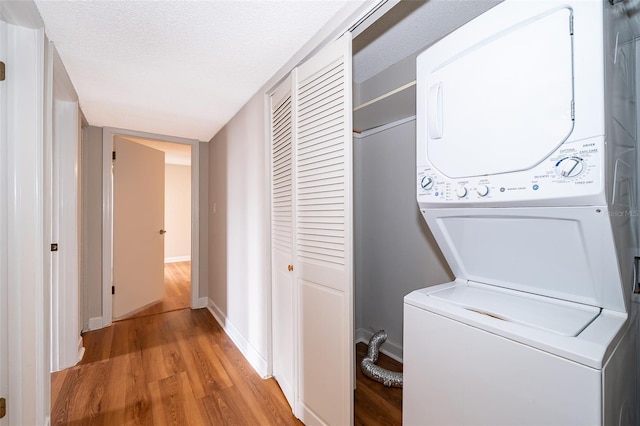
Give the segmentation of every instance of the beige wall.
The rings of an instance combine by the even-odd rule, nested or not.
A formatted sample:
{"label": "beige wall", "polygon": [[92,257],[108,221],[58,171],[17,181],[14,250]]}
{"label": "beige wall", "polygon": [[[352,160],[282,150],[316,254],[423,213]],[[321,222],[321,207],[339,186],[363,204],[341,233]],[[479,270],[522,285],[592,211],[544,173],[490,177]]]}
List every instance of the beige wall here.
{"label": "beige wall", "polygon": [[168,164],[165,165],[165,230],[166,228],[164,254],[165,262],[190,260],[191,254],[191,166]]}
{"label": "beige wall", "polygon": [[267,194],[269,190],[265,160],[264,96],[258,93],[240,111],[210,142],[209,212],[209,298],[215,312],[235,335],[237,344],[257,370],[266,369],[268,330],[269,319],[268,314],[270,280],[268,276],[269,251],[267,244],[269,234]]}
{"label": "beige wall", "polygon": [[[354,181],[355,303],[355,315],[357,337],[368,338],[367,331],[384,329],[389,334],[384,349],[401,358],[403,343],[403,297],[415,289],[450,281],[455,278],[421,215],[416,200],[415,188],[416,140],[416,119],[361,138],[354,138]],[[366,102],[414,80],[416,76],[415,54],[400,61],[355,87],[361,101]]]}
{"label": "beige wall", "polygon": [[82,322],[84,330],[88,329],[89,318],[102,317],[102,206],[103,202],[102,189],[102,128],[90,126],[84,129],[82,144],[82,181],[81,185],[82,193],[82,226],[81,233],[82,239],[81,268],[82,272],[81,283],[84,305]]}
{"label": "beige wall", "polygon": [[[82,243],[82,287],[84,308],[80,310],[83,315],[82,321],[84,330],[89,329],[89,319],[102,320],[102,220],[103,197],[102,190],[102,127],[89,126],[85,129],[82,144]],[[200,154],[199,164],[200,168],[199,185],[200,207],[199,211],[200,223],[200,256],[199,277],[200,297],[208,297],[209,285],[208,205],[209,187],[209,142],[201,142],[199,146]]]}

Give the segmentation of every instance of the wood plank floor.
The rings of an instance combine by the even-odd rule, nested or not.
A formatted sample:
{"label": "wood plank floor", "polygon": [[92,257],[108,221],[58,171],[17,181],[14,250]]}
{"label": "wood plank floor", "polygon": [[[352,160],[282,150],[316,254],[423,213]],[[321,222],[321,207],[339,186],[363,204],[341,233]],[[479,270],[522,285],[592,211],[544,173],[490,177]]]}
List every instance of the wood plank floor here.
{"label": "wood plank floor", "polygon": [[[85,356],[78,366],[52,374],[52,411],[51,424],[60,425],[302,425],[293,415],[275,379],[264,380],[259,377],[206,309],[195,310],[186,309],[116,322],[110,327],[84,334]],[[364,376],[358,366],[366,351],[366,344],[360,343],[356,346],[357,360],[356,368],[357,386],[355,392],[355,425],[401,425],[402,389],[389,388]],[[401,371],[401,364],[380,353],[379,365],[394,371]]]}
{"label": "wood plank floor", "polygon": [[137,318],[190,307],[191,283],[191,262],[186,261],[184,262],[166,263],[164,266],[164,297],[158,301],[124,318],[117,320]]}
{"label": "wood plank floor", "polygon": [[65,425],[299,425],[274,379],[263,380],[259,377],[206,309],[175,311],[117,322],[107,328],[86,333],[84,337],[85,355],[80,365],[52,374],[52,424]]}
{"label": "wood plank floor", "polygon": [[[293,415],[275,379],[262,380],[256,373],[206,309],[192,310],[187,308],[158,314],[150,314],[116,322],[111,327],[86,333],[83,337],[86,352],[83,359],[78,366],[52,374],[52,411],[51,424],[60,425],[302,425]],[[402,389],[386,387],[364,376],[358,367],[368,347],[361,342],[356,347],[355,425],[401,425]],[[394,371],[401,371],[401,364],[380,353],[379,365]]]}
{"label": "wood plank floor", "polygon": [[[361,371],[360,366],[361,361],[367,353],[367,345],[359,342],[356,346],[356,370],[355,411],[354,422],[355,426],[384,425],[402,425],[402,388],[390,388],[365,376]],[[402,371],[402,364],[380,352],[378,363],[376,363],[382,367],[391,371]]]}

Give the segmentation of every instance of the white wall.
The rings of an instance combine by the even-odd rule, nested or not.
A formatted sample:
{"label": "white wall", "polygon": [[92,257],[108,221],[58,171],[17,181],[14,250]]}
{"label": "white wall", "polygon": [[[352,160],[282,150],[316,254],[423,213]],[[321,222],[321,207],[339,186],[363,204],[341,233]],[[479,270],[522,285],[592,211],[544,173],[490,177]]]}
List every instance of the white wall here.
{"label": "white wall", "polygon": [[356,296],[356,325],[358,337],[367,336],[366,331],[373,332],[383,329],[387,332],[388,338],[382,349],[397,357],[402,357],[403,297],[415,289],[450,281],[452,276],[444,259],[419,211],[416,200],[415,165],[415,119],[384,131],[354,141],[355,173],[354,179],[355,207]]}
{"label": "white wall", "polygon": [[210,308],[219,321],[256,370],[263,375],[267,373],[270,284],[268,269],[270,258],[268,245],[269,231],[268,219],[269,211],[265,182],[268,177],[265,160],[265,121],[264,96],[259,93],[254,96],[239,112],[210,142],[209,197],[209,290]]}
{"label": "white wall", "polygon": [[167,232],[165,235],[165,245],[164,252],[165,262],[185,261],[190,260],[191,254],[191,166],[169,164],[165,164],[165,228]]}

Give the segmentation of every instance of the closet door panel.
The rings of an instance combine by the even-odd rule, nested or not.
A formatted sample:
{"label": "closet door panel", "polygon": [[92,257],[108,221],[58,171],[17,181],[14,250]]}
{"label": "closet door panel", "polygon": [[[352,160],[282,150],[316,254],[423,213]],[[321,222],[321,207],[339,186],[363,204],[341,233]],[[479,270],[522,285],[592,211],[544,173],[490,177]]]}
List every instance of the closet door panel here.
{"label": "closet door panel", "polygon": [[291,95],[292,81],[289,77],[272,95],[270,101],[272,189],[271,197],[272,201],[272,226],[271,231],[272,253],[272,324],[273,346],[273,374],[291,407],[295,405],[296,333],[295,309],[296,293],[292,269],[293,263],[294,224],[293,207],[293,164],[292,160],[293,150],[292,99]]}
{"label": "closet door panel", "polygon": [[306,424],[319,424],[344,425],[353,423],[353,314],[352,193],[351,52],[351,34],[346,34],[299,67],[295,79],[296,118],[295,123],[295,264],[299,298],[299,398],[301,419]]}

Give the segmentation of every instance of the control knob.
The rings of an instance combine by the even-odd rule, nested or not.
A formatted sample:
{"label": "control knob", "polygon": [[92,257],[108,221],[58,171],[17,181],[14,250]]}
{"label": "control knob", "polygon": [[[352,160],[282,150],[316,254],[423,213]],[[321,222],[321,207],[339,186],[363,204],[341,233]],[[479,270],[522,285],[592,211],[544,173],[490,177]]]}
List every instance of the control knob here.
{"label": "control knob", "polygon": [[584,159],[577,157],[565,157],[556,163],[556,169],[559,176],[567,178],[572,178],[578,176],[584,169]]}
{"label": "control knob", "polygon": [[481,197],[485,197],[489,192],[489,187],[486,185],[478,185],[477,190],[476,188],[477,194]]}
{"label": "control knob", "polygon": [[431,177],[425,176],[421,179],[421,183],[420,184],[423,189],[429,191],[427,190],[431,190],[433,187],[435,182],[434,181]]}
{"label": "control knob", "polygon": [[459,198],[463,198],[467,195],[467,191],[466,187],[462,186],[460,187],[458,187],[455,192],[457,197]]}

